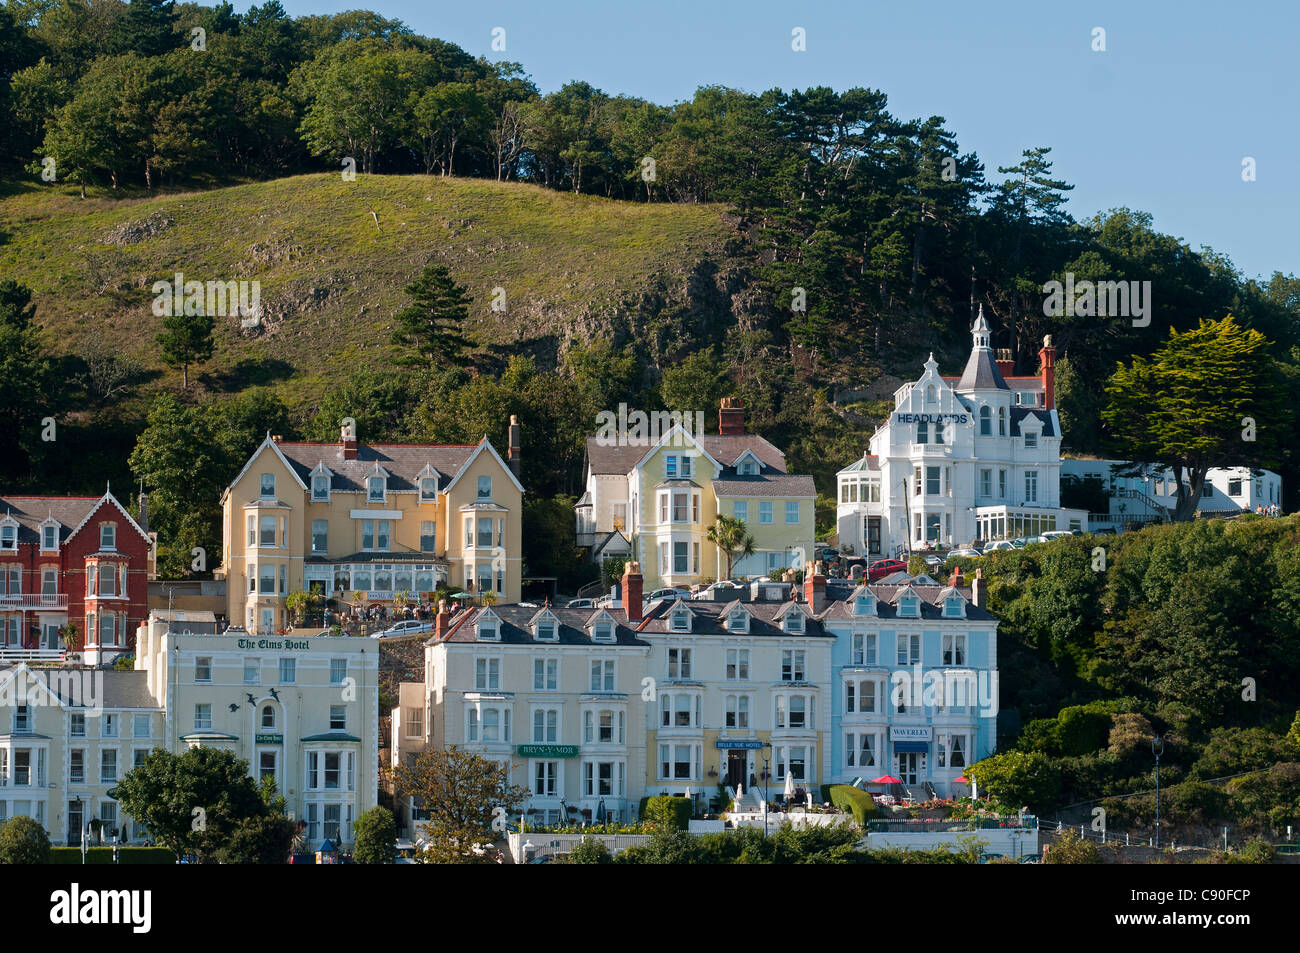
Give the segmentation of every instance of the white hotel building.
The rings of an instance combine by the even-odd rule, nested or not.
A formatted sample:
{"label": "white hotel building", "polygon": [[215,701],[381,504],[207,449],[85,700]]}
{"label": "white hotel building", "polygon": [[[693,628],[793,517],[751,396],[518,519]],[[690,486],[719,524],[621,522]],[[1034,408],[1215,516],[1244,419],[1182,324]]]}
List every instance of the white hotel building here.
{"label": "white hotel building", "polygon": [[1039,534],[1052,529],[1087,529],[1087,512],[1060,507],[1061,431],[1054,400],[1054,349],[1049,336],[1040,351],[1041,373],[1033,377],[1009,377],[1013,362],[990,348],[990,329],[981,309],[972,328],[973,348],[961,377],[943,377],[931,354],[921,378],[896,390],[894,412],[872,437],[868,453],[838,474],[838,541],[858,555],[885,557],[931,545],[950,546]]}

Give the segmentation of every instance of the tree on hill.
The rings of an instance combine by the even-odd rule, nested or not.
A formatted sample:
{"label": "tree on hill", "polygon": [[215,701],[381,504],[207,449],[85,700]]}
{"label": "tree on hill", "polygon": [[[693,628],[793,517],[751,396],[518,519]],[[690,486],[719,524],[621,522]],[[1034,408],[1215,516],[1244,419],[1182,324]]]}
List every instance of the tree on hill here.
{"label": "tree on hill", "polygon": [[35,324],[35,308],[31,303],[31,290],[9,278],[0,282],[0,379],[3,383],[7,422],[0,430],[0,474],[11,480],[26,476],[32,459],[42,444],[39,436],[43,429],[42,421],[57,412],[51,363],[43,354],[39,325]]}
{"label": "tree on hill", "polygon": [[155,337],[163,359],[169,366],[182,368],[183,374],[183,388],[189,390],[188,371],[191,364],[203,363],[211,358],[215,348],[213,337],[215,317],[204,314],[186,314],[181,308],[175,308],[179,312],[163,317],[163,331]]}
{"label": "tree on hill", "polygon": [[431,174],[438,168],[444,176],[453,176],[457,145],[470,138],[482,138],[489,130],[493,115],[472,85],[465,83],[444,83],[426,90],[414,103],[414,143],[423,156],[426,174]]}
{"label": "tree on hill", "polygon": [[116,24],[115,43],[117,53],[134,53],[147,57],[158,56],[177,49],[181,43],[181,39],[175,32],[176,13],[174,0],[129,0],[124,13]]}
{"label": "tree on hill", "polygon": [[1198,328],[1183,333],[1171,328],[1169,340],[1149,358],[1135,357],[1130,365],[1120,365],[1106,384],[1107,405],[1101,413],[1115,448],[1127,459],[1135,462],[1130,472],[1143,462],[1162,465],[1173,471],[1178,487],[1174,521],[1192,520],[1210,468],[1238,466],[1263,467],[1275,461],[1286,412],[1279,370],[1269,351],[1270,343],[1260,332],[1241,327],[1230,314],[1219,321],[1203,320]]}
{"label": "tree on hill", "polygon": [[471,299],[464,288],[455,282],[446,268],[440,265],[428,265],[414,281],[404,287],[404,291],[413,301],[395,315],[397,326],[392,339],[395,344],[413,348],[431,363],[439,359],[452,364],[469,344],[461,335],[460,328],[467,315]]}

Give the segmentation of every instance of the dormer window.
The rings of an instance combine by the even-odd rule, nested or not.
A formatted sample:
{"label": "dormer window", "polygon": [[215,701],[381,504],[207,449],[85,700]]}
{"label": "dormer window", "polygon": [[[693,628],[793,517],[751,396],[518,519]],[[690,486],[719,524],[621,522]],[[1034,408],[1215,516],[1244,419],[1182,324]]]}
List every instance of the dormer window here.
{"label": "dormer window", "polygon": [[749,630],[749,614],[743,610],[738,609],[733,611],[728,615],[727,625],[729,631],[740,633],[747,633]]}
{"label": "dormer window", "polygon": [[874,616],[876,613],[874,596],[870,595],[860,595],[855,598],[853,611],[855,615],[870,615]]}
{"label": "dormer window", "polygon": [[386,497],[386,478],[379,475],[367,477],[367,501],[383,503]]}
{"label": "dormer window", "polygon": [[264,473],[260,475],[260,497],[263,499],[273,499],[276,495],[275,485],[276,479],[274,473]]}
{"label": "dormer window", "polygon": [[687,632],[691,631],[691,614],[689,610],[682,609],[672,612],[670,627],[672,631],[679,632]]}
{"label": "dormer window", "polygon": [[482,500],[491,499],[492,495],[492,476],[479,476],[477,479],[477,499]]}
{"label": "dormer window", "polygon": [[17,547],[17,524],[12,522],[7,522],[0,526],[0,550],[14,551]]}
{"label": "dormer window", "polygon": [[558,641],[558,627],[554,618],[542,618],[536,623],[535,632],[536,639],[540,641]]}
{"label": "dormer window", "polygon": [[480,620],[477,625],[477,638],[482,641],[500,641],[500,632],[498,620],[493,616],[489,616]]}
{"label": "dormer window", "polygon": [[1037,448],[1038,444],[1038,434],[1035,432],[1026,431],[1024,434],[1024,444],[1027,449]]}
{"label": "dormer window", "polygon": [[41,528],[41,549],[44,551],[55,551],[58,547],[58,524],[52,523],[46,523]]}
{"label": "dormer window", "polygon": [[964,617],[964,600],[956,596],[950,596],[945,601],[943,614],[945,618],[960,618]]}
{"label": "dormer window", "polygon": [[802,634],[805,630],[804,617],[800,611],[792,611],[786,615],[783,621],[783,630],[788,633]]}
{"label": "dormer window", "polygon": [[115,525],[106,523],[100,525],[100,543],[99,547],[100,551],[116,551],[116,529]]}
{"label": "dormer window", "polygon": [[420,502],[437,502],[438,481],[436,477],[424,477],[419,480],[419,498]]}
{"label": "dormer window", "polygon": [[919,616],[919,598],[913,595],[900,597],[898,604],[898,615],[901,617],[909,617],[914,618]]}
{"label": "dormer window", "polygon": [[612,623],[607,620],[601,620],[596,622],[592,626],[592,637],[593,641],[602,642],[614,642],[614,632]]}
{"label": "dormer window", "polygon": [[329,474],[317,473],[312,476],[311,492],[313,501],[328,501],[330,497],[331,480]]}
{"label": "dormer window", "polygon": [[739,473],[742,475],[748,476],[757,474],[757,464],[752,459],[748,459],[741,462]]}

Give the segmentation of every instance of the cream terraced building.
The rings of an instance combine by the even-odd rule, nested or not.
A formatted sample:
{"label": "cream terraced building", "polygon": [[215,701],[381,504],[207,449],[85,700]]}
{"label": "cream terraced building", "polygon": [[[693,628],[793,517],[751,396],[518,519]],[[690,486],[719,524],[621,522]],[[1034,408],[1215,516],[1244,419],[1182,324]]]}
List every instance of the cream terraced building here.
{"label": "cream terraced building", "polygon": [[210,626],[192,623],[185,613],[154,613],[137,634],[136,674],[145,676],[149,691],[165,714],[157,742],[172,753],[195,747],[224,749],[249,762],[252,778],[273,777],[293,819],[306,823],[305,835],[312,848],[326,838],[345,845],[353,841],[352,823],[378,801],[378,644],[368,639],[320,636],[304,638],[265,637],[233,629],[219,635],[192,631]]}
{"label": "cream terraced building", "polygon": [[[434,637],[426,643],[424,683],[402,683],[393,722],[393,765],[426,747],[458,746],[508,766],[511,782],[532,792],[524,808],[535,822],[553,824],[570,820],[635,820],[645,772],[646,732],[643,675],[649,644],[638,638],[624,611],[506,605],[468,609],[453,618],[440,612]],[[399,825],[406,829],[412,815],[410,802],[399,804]]]}
{"label": "cream terraced building", "polygon": [[344,602],[389,604],[402,592],[413,601],[430,597],[441,583],[495,593],[501,601],[519,601],[521,582],[521,508],[523,488],[518,478],[519,426],[512,417],[508,466],[485,437],[475,446],[358,443],[354,427],[345,425],[338,444],[287,442],[268,436],[222,496],[224,563],[217,576],[226,580],[229,620],[257,634],[275,634],[287,628],[286,596],[306,588]]}
{"label": "cream terraced building", "polygon": [[102,842],[109,843],[115,830],[127,842],[141,842],[147,833],[121,810],[109,793],[127,772],[165,740],[165,714],[159,701],[152,695],[144,672],[114,670],[31,668],[21,663],[0,667],[0,761],[0,821],[22,814],[43,823],[54,845],[78,846],[85,826],[95,819],[103,826]]}

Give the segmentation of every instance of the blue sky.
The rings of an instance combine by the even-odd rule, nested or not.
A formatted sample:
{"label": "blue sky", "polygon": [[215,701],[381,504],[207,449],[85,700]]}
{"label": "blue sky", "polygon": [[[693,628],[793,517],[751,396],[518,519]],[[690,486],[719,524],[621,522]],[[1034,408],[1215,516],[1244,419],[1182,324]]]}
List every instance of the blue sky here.
{"label": "blue sky", "polygon": [[[1300,271],[1300,125],[1296,122],[1300,75],[1300,5],[1291,0],[1263,0],[1246,6],[1193,0],[952,2],[948,0],[779,3],[763,0],[554,0],[550,3],[396,0],[332,4],[281,0],[292,16],[367,7],[479,55],[521,62],[543,93],[580,78],[612,94],[629,94],[666,104],[690,98],[697,85],[720,84],[746,89],[867,86],[887,93],[893,114],[906,118],[943,115],[965,151],[976,151],[995,181],[997,165],[1012,165],[1026,146],[1050,145],[1057,175],[1076,185],[1067,207],[1077,219],[1120,205],[1153,213],[1156,228],[1227,255],[1248,277]],[[505,53],[491,51],[493,27],[505,28]],[[806,30],[807,51],[791,50],[791,30]],[[1106,30],[1106,52],[1092,51],[1093,28]],[[1256,159],[1256,181],[1242,181],[1242,160]]]}

